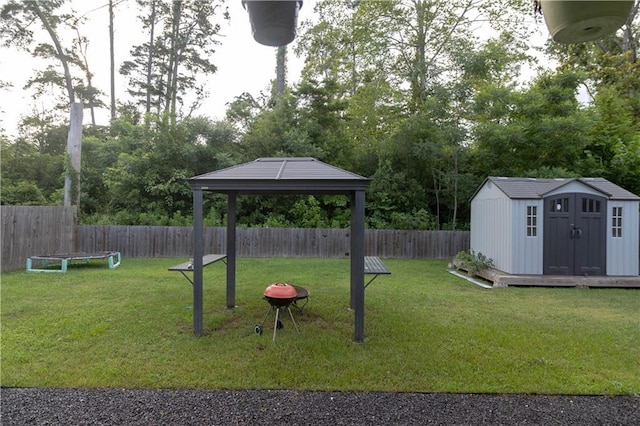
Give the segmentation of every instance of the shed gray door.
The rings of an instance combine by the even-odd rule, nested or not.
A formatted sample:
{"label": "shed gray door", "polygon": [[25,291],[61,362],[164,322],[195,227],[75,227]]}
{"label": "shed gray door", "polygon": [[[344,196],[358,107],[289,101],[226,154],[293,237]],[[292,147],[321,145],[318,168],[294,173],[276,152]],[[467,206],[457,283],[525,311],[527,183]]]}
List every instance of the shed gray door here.
{"label": "shed gray door", "polygon": [[551,275],[604,275],[606,263],[606,199],[595,195],[575,193],[577,194],[563,194],[545,199],[543,274]]}

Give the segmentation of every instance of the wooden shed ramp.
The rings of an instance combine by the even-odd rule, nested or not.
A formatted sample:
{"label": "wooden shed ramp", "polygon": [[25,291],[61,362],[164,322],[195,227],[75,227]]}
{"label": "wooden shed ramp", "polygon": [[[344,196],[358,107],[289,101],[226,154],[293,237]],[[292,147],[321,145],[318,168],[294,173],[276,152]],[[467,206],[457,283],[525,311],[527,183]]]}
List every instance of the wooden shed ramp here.
{"label": "wooden shed ramp", "polygon": [[523,286],[562,287],[608,288],[640,288],[640,276],[578,276],[556,275],[513,275],[497,270],[493,269],[479,272],[479,276],[492,282],[494,287]]}

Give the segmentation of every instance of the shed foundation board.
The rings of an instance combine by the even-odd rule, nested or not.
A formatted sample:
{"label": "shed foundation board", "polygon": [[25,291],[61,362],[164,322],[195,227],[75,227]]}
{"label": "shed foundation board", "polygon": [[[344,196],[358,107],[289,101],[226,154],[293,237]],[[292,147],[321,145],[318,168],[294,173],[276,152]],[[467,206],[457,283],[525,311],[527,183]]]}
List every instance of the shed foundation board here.
{"label": "shed foundation board", "polygon": [[492,282],[494,287],[523,286],[556,287],[574,287],[597,288],[640,288],[640,276],[578,276],[556,275],[512,275],[496,269],[481,271],[478,275]]}

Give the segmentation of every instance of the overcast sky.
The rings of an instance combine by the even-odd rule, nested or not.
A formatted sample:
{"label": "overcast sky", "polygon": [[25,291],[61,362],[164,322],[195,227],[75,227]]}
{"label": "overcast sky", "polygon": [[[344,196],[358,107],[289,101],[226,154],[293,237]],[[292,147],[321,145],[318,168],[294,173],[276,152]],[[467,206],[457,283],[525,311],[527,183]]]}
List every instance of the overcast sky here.
{"label": "overcast sky", "polygon": [[[275,76],[276,49],[258,44],[252,38],[248,14],[243,8],[240,0],[227,0],[231,18],[229,23],[222,24],[222,45],[217,46],[213,61],[218,68],[217,73],[205,80],[209,96],[197,113],[216,119],[223,119],[226,108],[225,104],[241,93],[248,92],[255,96],[268,89],[269,83]],[[9,90],[0,89],[0,125],[9,136],[16,136],[16,127],[21,115],[31,113],[35,105],[30,92],[22,90],[25,83],[32,76],[35,69],[45,69],[45,62],[33,60],[28,53],[0,47],[0,80],[13,84]],[[81,15],[86,14],[89,23],[80,31],[90,39],[88,55],[90,68],[94,75],[94,85],[105,93],[104,102],[109,105],[109,68],[108,9],[102,7],[107,0],[72,0],[73,8]],[[145,41],[136,18],[135,0],[127,0],[118,6],[115,17],[116,69],[125,60],[129,59],[130,46]],[[288,80],[290,84],[297,82],[302,64],[294,55],[290,47],[288,55]],[[122,95],[126,89],[127,80],[116,73],[116,90]],[[98,124],[107,124],[109,117],[108,109],[99,111]],[[299,22],[309,17],[313,7],[302,7],[299,16]],[[84,123],[90,123],[89,111],[84,112]],[[43,33],[43,41],[50,43]]]}

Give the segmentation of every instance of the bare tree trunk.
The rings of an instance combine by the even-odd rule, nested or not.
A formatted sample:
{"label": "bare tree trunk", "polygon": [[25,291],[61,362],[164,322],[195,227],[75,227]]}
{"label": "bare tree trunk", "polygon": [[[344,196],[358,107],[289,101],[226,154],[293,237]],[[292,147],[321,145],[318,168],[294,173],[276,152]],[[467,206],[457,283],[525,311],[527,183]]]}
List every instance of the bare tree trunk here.
{"label": "bare tree trunk", "polygon": [[78,50],[79,54],[82,59],[84,68],[85,76],[87,80],[87,89],[88,97],[84,99],[87,103],[90,110],[91,120],[92,126],[95,127],[96,125],[95,112],[95,99],[96,95],[93,90],[92,81],[92,74],[90,71],[88,62],[86,49],[87,47],[86,43],[84,43],[78,28],[76,24],[75,28],[77,36],[77,42]]}
{"label": "bare tree trunk", "polygon": [[286,82],[286,60],[287,46],[279,46],[277,52],[276,78],[276,98],[280,98],[284,93]]}
{"label": "bare tree trunk", "polygon": [[166,105],[171,124],[175,126],[177,109],[177,93],[178,87],[177,83],[178,75],[178,68],[180,61],[180,57],[182,50],[182,44],[180,38],[180,31],[182,11],[182,0],[175,0],[173,4],[173,31],[171,45],[170,72],[167,87],[167,103]]}
{"label": "bare tree trunk", "polygon": [[640,1],[636,1],[630,13],[626,23],[624,27],[623,46],[623,51],[631,51],[630,60],[633,63],[637,62],[638,54],[637,50],[638,46],[637,42],[634,43],[634,40],[637,40],[637,34],[635,34],[633,23],[638,14],[640,10]]}
{"label": "bare tree trunk", "polygon": [[432,169],[432,174],[434,193],[436,200],[436,216],[438,231],[440,228],[440,198],[439,198],[441,186],[441,180],[436,174],[436,170]]}
{"label": "bare tree trunk", "polygon": [[66,166],[67,169],[65,177],[64,198],[64,206],[72,206],[72,190],[75,189],[75,203],[79,210],[80,204],[80,182],[81,160],[82,128],[83,112],[82,103],[75,102],[70,105],[70,122],[67,143],[68,163]]}
{"label": "bare tree trunk", "polygon": [[76,202],[79,208],[80,200],[80,163],[82,136],[82,104],[75,102],[74,89],[68,62],[55,30],[36,2],[32,2],[33,10],[40,20],[47,31],[53,42],[56,49],[57,56],[63,66],[66,88],[70,103],[70,124],[67,142],[67,151],[71,167],[67,167],[65,178],[64,201],[64,206],[71,206],[71,192],[72,182],[75,177],[76,182],[77,192]]}
{"label": "bare tree trunk", "polygon": [[110,113],[111,121],[115,120],[116,116],[116,106],[115,83],[115,62],[114,55],[115,57],[114,36],[114,23],[113,0],[109,0],[109,31],[110,53]]}
{"label": "bare tree trunk", "polygon": [[152,70],[154,51],[154,35],[156,15],[156,2],[157,1],[153,0],[151,4],[150,28],[149,47],[148,57],[147,64],[147,72],[146,81],[147,85],[146,90],[146,97],[145,110],[148,115],[151,110],[151,98],[152,76]]}
{"label": "bare tree trunk", "polygon": [[426,86],[426,27],[425,16],[427,7],[422,0],[417,0],[414,5],[416,16],[415,41],[415,53],[413,66],[414,70],[411,83],[412,102],[415,110],[419,109],[422,102],[423,93]]}
{"label": "bare tree trunk", "polygon": [[454,189],[453,187],[454,203],[452,223],[452,230],[456,231],[457,221],[458,197],[458,178],[459,180],[458,171],[458,160],[457,149],[454,149],[453,158],[454,165],[453,166],[453,179],[454,179],[453,183]]}
{"label": "bare tree trunk", "polygon": [[59,59],[63,67],[67,92],[71,104],[75,102],[74,90],[70,72],[68,62],[61,45],[58,37],[54,29],[51,24],[38,6],[37,2],[33,2],[33,9],[47,31],[53,42],[56,49],[58,59]]}

